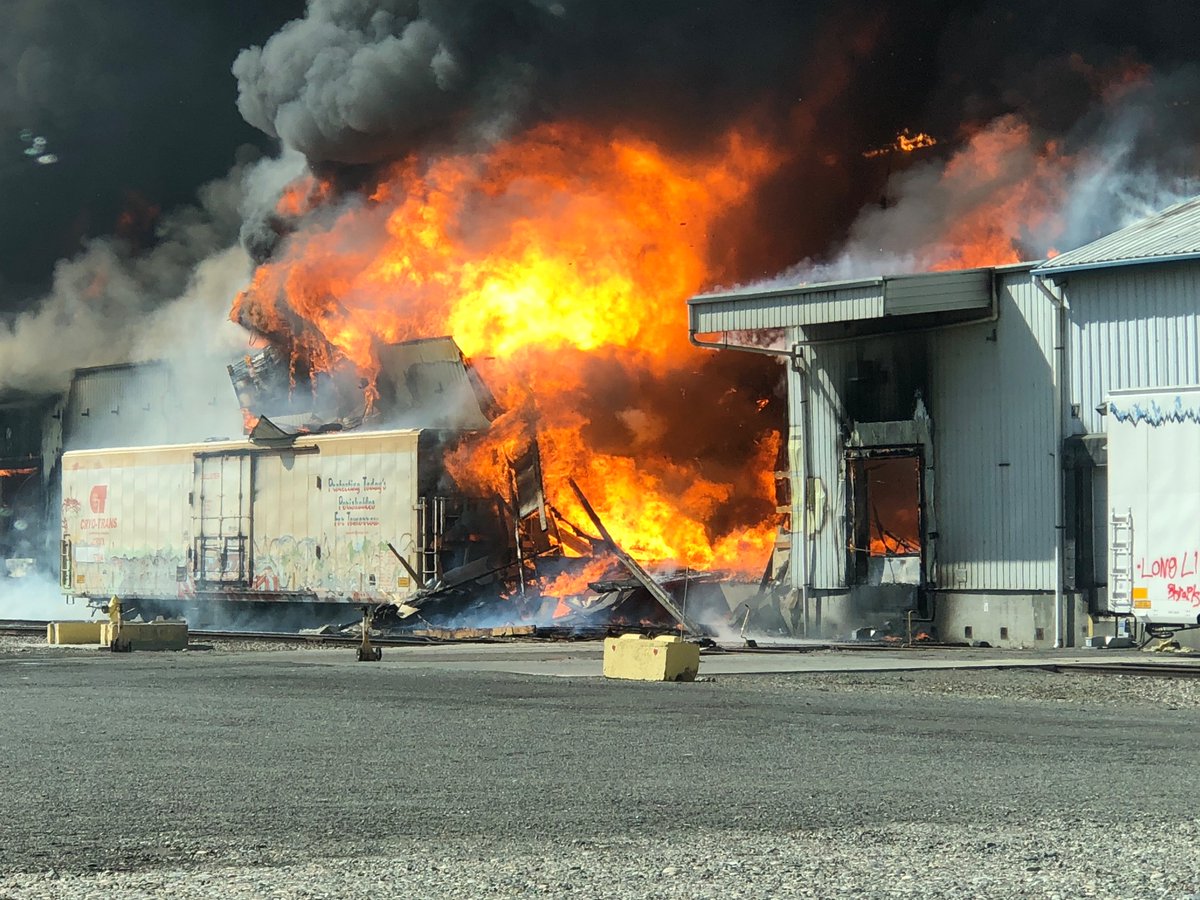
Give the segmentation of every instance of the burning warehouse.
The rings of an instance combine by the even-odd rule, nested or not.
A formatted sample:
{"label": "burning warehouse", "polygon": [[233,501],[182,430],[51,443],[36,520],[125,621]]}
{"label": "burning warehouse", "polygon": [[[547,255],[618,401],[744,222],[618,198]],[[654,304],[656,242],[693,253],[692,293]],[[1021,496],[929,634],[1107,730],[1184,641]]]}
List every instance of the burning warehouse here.
{"label": "burning warehouse", "polygon": [[1089,631],[1088,617],[1131,611],[1109,596],[1108,532],[1123,510],[1110,510],[1106,499],[1104,414],[1111,391],[1198,384],[1196,281],[1200,274],[1200,197],[1046,262],[821,283],[697,296],[689,302],[691,336],[699,346],[778,357],[787,365],[789,394],[788,482],[791,488],[785,611],[795,631],[826,634],[890,622],[894,631],[923,630],[949,640],[983,640],[1000,646],[1077,645]]}
{"label": "burning warehouse", "polygon": [[[518,561],[493,586],[501,597],[521,596],[534,557],[542,589],[567,608],[601,604],[633,574],[595,551],[613,545],[666,578],[746,584],[761,609],[773,583],[819,598],[826,631],[840,622],[833,593],[853,590],[862,609],[933,611],[914,585],[996,592],[1052,590],[1035,533],[1013,524],[1011,508],[995,511],[986,550],[959,549],[952,502],[968,482],[995,499],[1009,481],[1043,472],[1050,451],[1013,446],[980,481],[943,446],[949,413],[1000,389],[956,354],[978,332],[996,373],[1035,377],[1013,348],[1043,346],[1007,336],[1023,302],[1017,269],[995,268],[1094,238],[1142,205],[1177,192],[1192,164],[1160,149],[1192,145],[1191,74],[1150,67],[1192,57],[1192,41],[1113,45],[1083,15],[1057,28],[1080,31],[1081,52],[1063,52],[1063,31],[1031,31],[1019,14],[979,7],[941,22],[896,11],[770,4],[744,9],[579,3],[479,4],[451,15],[446,4],[309,3],[302,14],[236,57],[238,128],[255,128],[259,148],[173,213],[130,201],[117,238],[96,238],[54,269],[47,294],[4,319],[2,385],[66,397],[70,371],[85,366],[60,419],[46,418],[47,445],[75,452],[228,439],[277,453],[368,432],[428,431],[436,468],[459,492],[500,509],[488,529],[460,522],[464,547],[488,532]],[[785,372],[760,355],[709,352],[689,345],[686,297],[787,271],[792,283],[928,269],[965,271],[791,290],[804,314],[772,319],[799,347]],[[152,358],[180,373],[162,390],[107,397],[103,365]],[[237,543],[185,548],[183,586],[199,561],[236,582],[255,581]],[[58,505],[92,493],[53,496],[58,448],[42,458],[48,563],[58,564]],[[472,552],[413,566],[421,583],[468,565],[474,582],[490,563]],[[757,623],[779,631],[817,622],[816,605],[785,599],[785,610]],[[796,555],[794,533],[801,519],[828,548]],[[1133,173],[1153,175],[1146,190],[1096,191]],[[65,177],[76,163],[66,153],[37,177]],[[693,332],[759,327],[727,321],[691,322]],[[946,388],[959,375],[982,386],[968,398]],[[1008,77],[1013,67],[1037,73],[1036,84]],[[817,437],[839,447],[835,465],[822,453]],[[851,504],[850,536],[838,517]]]}

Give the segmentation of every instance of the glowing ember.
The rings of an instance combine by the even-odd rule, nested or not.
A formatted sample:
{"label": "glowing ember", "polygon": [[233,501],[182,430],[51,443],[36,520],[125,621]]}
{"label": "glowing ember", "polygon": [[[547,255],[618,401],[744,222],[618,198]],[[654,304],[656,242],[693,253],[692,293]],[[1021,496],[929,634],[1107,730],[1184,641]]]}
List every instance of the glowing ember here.
{"label": "glowing ember", "polygon": [[[584,517],[567,485],[568,475],[578,480],[617,541],[640,558],[757,573],[774,540],[774,469],[779,437],[760,437],[754,459],[702,460],[695,447],[679,447],[675,433],[691,417],[715,416],[711,397],[659,398],[655,406],[632,387],[686,377],[707,356],[687,345],[685,299],[719,277],[707,258],[706,234],[722,211],[744,199],[777,161],[768,149],[734,132],[707,158],[678,158],[639,138],[602,138],[579,125],[543,126],[487,152],[405,160],[391,168],[366,199],[358,197],[301,222],[235,303],[234,318],[283,343],[310,368],[326,371],[346,361],[370,379],[378,373],[375,344],[449,333],[470,356],[507,412],[479,447],[453,455],[449,465],[457,480],[508,496],[506,466],[536,429],[550,503],[578,524]],[[277,211],[302,215],[309,202],[334,203],[310,177],[285,192]],[[753,515],[721,516],[732,497],[753,498]]]}
{"label": "glowing ember", "polygon": [[938,145],[938,141],[932,136],[924,132],[911,133],[907,128],[899,133],[893,142],[885,146],[864,151],[862,155],[866,158],[874,158],[897,152],[908,153]]}

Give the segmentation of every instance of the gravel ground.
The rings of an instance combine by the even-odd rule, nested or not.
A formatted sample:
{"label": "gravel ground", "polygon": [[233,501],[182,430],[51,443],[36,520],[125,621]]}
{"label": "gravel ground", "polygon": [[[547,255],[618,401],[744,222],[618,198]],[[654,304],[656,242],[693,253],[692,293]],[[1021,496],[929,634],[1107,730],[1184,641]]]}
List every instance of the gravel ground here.
{"label": "gravel ground", "polygon": [[461,897],[535,894],[588,897],[1011,897],[1200,898],[1200,825],[1194,800],[1200,682],[998,671],[724,677],[690,686],[280,663],[232,648],[174,654],[36,653],[0,639],[0,898],[152,897],[203,898]]}
{"label": "gravel ground", "polygon": [[1029,702],[1136,710],[1141,704],[1167,709],[1200,709],[1200,679],[1173,679],[1128,675],[1092,675],[1084,673],[1055,674],[1034,670],[953,669],[883,673],[816,673],[803,675],[739,676],[748,685],[756,685],[765,691],[783,690],[796,685],[798,676],[804,678],[805,686],[818,692],[843,693],[864,693],[925,697],[950,696],[982,700],[1019,700]]}
{"label": "gravel ground", "polygon": [[668,839],[642,836],[603,837],[587,840],[529,842],[517,840],[487,845],[457,841],[386,841],[378,850],[357,858],[334,858],[304,864],[248,865],[232,860],[214,864],[204,854],[191,866],[77,874],[41,873],[0,879],[0,897],[41,899],[46,897],[137,898],[170,895],[181,900],[279,898],[356,898],[546,896],[648,898],[873,897],[898,898],[1197,898],[1200,869],[1194,857],[1200,826],[1195,820],[1176,833],[1139,834],[1153,849],[1136,848],[1104,829],[1071,822],[1040,822],[1035,835],[1027,825],[982,830],[917,824],[876,828],[829,829],[766,837],[756,832],[681,833]]}

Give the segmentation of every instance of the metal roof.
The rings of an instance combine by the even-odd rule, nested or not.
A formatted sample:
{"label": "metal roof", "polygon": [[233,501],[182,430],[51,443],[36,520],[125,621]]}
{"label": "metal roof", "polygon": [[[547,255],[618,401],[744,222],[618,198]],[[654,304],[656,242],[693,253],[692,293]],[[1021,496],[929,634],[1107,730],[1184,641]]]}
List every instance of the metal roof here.
{"label": "metal roof", "polygon": [[1108,267],[1157,262],[1165,262],[1200,258],[1200,195],[1174,205],[1163,211],[1083,246],[1055,257],[1037,267],[1035,273],[1050,275]]}
{"label": "metal roof", "polygon": [[887,317],[965,310],[987,310],[992,304],[992,268],[976,269],[877,277],[867,279],[807,284],[761,290],[742,290],[692,297],[688,302],[692,333],[766,329],[880,319]]}

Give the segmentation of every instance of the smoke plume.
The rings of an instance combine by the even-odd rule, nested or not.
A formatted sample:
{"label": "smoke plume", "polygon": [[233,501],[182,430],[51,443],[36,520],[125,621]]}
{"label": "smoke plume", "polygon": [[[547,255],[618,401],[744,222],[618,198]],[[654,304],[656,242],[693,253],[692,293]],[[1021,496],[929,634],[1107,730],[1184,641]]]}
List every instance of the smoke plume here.
{"label": "smoke plume", "polygon": [[0,388],[49,393],[66,389],[74,368],[183,355],[223,358],[246,342],[244,333],[228,322],[228,299],[246,284],[253,266],[238,244],[239,229],[247,212],[298,170],[298,157],[288,155],[280,159],[236,165],[227,176],[202,186],[195,205],[178,208],[163,219],[156,232],[153,248],[140,253],[117,236],[90,240],[82,253],[55,266],[51,289],[36,307],[0,323]]}

